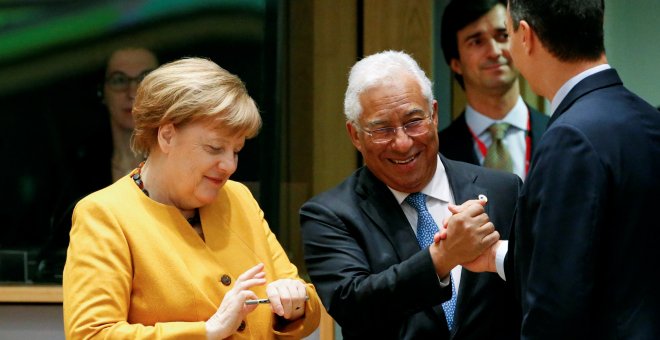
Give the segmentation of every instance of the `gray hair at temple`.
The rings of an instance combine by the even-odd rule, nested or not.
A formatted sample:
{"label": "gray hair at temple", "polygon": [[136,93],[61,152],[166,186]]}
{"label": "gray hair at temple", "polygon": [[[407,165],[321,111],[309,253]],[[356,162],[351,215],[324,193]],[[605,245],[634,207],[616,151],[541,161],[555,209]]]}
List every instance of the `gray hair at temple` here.
{"label": "gray hair at temple", "polygon": [[395,79],[403,73],[409,73],[416,79],[419,84],[422,94],[429,104],[429,108],[432,108],[434,99],[432,89],[432,84],[430,80],[412,57],[404,52],[388,50],[368,56],[357,62],[351,69],[349,74],[348,85],[345,95],[344,104],[344,111],[347,121],[356,122],[362,113],[363,109],[360,102],[360,98],[361,93],[370,88]]}

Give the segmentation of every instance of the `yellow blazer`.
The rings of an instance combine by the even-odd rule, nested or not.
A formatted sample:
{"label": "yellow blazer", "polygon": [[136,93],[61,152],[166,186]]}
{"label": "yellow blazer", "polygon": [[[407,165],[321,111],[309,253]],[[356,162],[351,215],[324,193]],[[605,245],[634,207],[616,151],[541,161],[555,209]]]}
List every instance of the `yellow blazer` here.
{"label": "yellow blazer", "polygon": [[[74,211],[72,228],[63,279],[65,334],[70,339],[106,338],[111,339],[206,339],[205,323],[217,310],[225,293],[230,289],[239,275],[260,262],[265,264],[266,277],[269,283],[281,278],[299,278],[296,267],[291,263],[264,218],[262,211],[246,187],[230,180],[220,190],[215,202],[199,210],[206,242],[204,242],[176,208],[153,201],[141,192],[130,177],[126,176],[110,186],[88,196],[79,202]],[[306,284],[309,297],[304,317],[288,324],[281,329],[276,327],[275,316],[268,305],[261,305],[245,318],[246,327],[234,335],[233,339],[263,339],[286,338],[297,339],[309,335],[319,324],[321,303],[313,285]],[[257,296],[266,297],[265,285],[253,288]]]}

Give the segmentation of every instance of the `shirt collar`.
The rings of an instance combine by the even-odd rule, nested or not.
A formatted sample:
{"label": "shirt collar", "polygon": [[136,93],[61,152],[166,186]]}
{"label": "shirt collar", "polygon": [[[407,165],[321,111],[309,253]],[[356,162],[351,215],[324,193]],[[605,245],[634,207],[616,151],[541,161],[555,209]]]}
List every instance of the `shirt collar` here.
{"label": "shirt collar", "polygon": [[507,123],[519,129],[526,131],[528,126],[528,121],[529,117],[528,113],[528,109],[521,97],[519,96],[517,101],[513,108],[509,111],[503,119],[499,121],[494,120],[478,112],[468,104],[466,108],[466,122],[468,126],[473,132],[474,134],[478,136],[485,132],[493,123],[502,122]]}
{"label": "shirt collar", "polygon": [[[430,182],[420,191],[426,195],[444,202],[451,202],[451,194],[445,168],[438,155],[437,158],[437,163],[436,170]],[[395,197],[400,205],[402,204],[405,199],[410,193],[401,192],[388,187]]]}
{"label": "shirt collar", "polygon": [[589,76],[604,70],[612,68],[609,64],[603,64],[590,68],[578,74],[570,79],[562,85],[555,95],[551,102],[551,111],[553,115],[555,111],[558,108],[559,104],[563,101],[570,91],[576,85],[582,80]]}

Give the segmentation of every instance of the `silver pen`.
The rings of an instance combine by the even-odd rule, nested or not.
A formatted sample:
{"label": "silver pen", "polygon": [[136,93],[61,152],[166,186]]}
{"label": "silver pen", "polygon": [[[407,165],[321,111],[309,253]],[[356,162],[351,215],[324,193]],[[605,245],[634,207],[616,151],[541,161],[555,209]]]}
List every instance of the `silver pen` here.
{"label": "silver pen", "polygon": [[[265,299],[261,299],[247,300],[245,301],[245,305],[265,304],[269,304],[270,302],[271,301],[267,298],[263,298]],[[305,299],[306,301],[309,300],[309,296],[306,296]]]}

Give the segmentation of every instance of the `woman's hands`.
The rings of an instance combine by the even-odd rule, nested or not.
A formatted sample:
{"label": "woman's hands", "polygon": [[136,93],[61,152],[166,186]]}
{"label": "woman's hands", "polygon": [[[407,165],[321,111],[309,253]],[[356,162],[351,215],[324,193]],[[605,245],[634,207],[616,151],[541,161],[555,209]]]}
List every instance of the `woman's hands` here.
{"label": "woman's hands", "polygon": [[258,305],[245,305],[245,301],[249,299],[257,299],[256,294],[249,289],[255,286],[264,285],[266,282],[264,269],[264,265],[260,263],[246,271],[238,277],[233,288],[225,295],[217,311],[206,323],[207,339],[223,339],[235,333],[240,324],[248,313],[252,312]]}
{"label": "woman's hands", "polygon": [[[251,288],[266,284],[264,264],[258,264],[245,272],[238,277],[233,288],[226,293],[217,311],[206,323],[207,339],[223,339],[235,333],[241,322],[245,319],[246,315],[258,308],[259,304],[245,305],[246,300],[258,298]],[[275,314],[287,320],[295,320],[301,318],[305,313],[307,296],[305,284],[299,280],[289,279],[281,279],[268,284],[266,290],[270,303],[270,307]]]}
{"label": "woman's hands", "polygon": [[289,320],[297,320],[305,314],[307,296],[305,284],[299,280],[289,279],[281,279],[268,284],[267,289],[266,288],[271,308],[274,313],[283,318]]}

